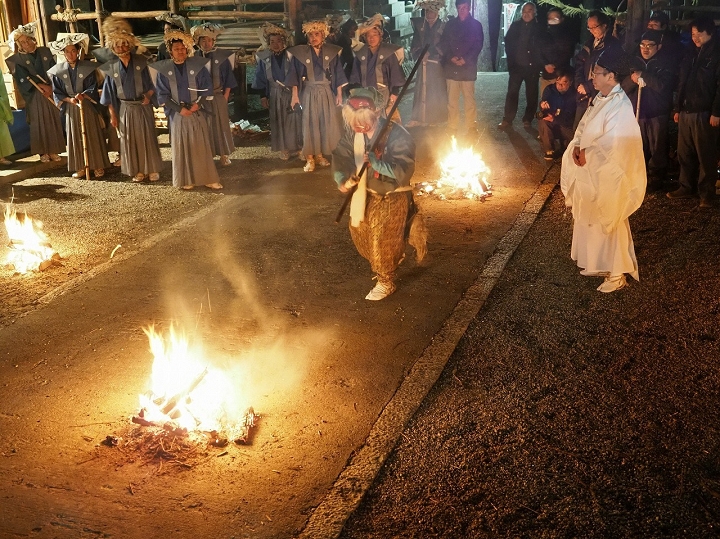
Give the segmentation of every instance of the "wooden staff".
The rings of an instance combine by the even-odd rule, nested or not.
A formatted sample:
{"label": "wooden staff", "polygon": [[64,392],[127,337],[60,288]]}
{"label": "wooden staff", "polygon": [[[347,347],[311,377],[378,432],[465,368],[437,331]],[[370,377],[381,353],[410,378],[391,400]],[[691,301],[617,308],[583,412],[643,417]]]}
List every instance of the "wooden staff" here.
{"label": "wooden staff", "polygon": [[[392,124],[391,120],[408,88],[429,48],[430,44],[426,44],[421,51],[419,57],[412,69],[395,102],[387,115],[387,121],[380,133],[376,137],[368,153],[374,152],[380,141],[385,139],[384,132],[390,129]],[[357,188],[357,184],[349,190],[341,207],[335,219],[335,223],[339,223],[343,216]],[[356,176],[359,180],[366,171],[368,166],[368,162],[364,162],[359,172]]]}
{"label": "wooden staff", "polygon": [[45,95],[44,93],[37,83],[30,77],[28,77],[28,81],[35,87],[40,94],[53,104],[54,107],[60,108],[53,98]]}
{"label": "wooden staff", "polygon": [[78,105],[80,109],[81,133],[81,140],[82,140],[85,176],[86,180],[90,180],[89,154],[88,149],[88,144],[86,128],[85,115],[83,104],[83,99],[78,100]]}

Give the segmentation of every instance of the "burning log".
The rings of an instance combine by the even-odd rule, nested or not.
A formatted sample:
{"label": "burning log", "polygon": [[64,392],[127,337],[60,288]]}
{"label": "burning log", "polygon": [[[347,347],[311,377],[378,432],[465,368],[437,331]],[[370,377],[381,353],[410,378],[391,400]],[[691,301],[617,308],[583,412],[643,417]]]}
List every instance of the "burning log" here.
{"label": "burning log", "polygon": [[19,273],[27,273],[31,271],[42,271],[53,265],[59,265],[61,259],[59,255],[52,247],[47,236],[42,229],[42,222],[31,219],[26,213],[18,213],[9,203],[4,210],[4,222],[9,238],[9,253],[5,265]]}
{"label": "burning log", "polygon": [[170,416],[177,406],[180,401],[185,398],[196,389],[208,373],[208,369],[206,367],[191,383],[187,388],[172,396],[161,409],[163,414]]}

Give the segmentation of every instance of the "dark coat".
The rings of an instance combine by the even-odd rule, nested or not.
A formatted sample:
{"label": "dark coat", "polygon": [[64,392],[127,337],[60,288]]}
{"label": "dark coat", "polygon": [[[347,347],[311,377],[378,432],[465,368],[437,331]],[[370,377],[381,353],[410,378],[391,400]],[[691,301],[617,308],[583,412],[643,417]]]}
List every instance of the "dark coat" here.
{"label": "dark coat", "polygon": [[541,28],[537,21],[526,22],[521,19],[512,23],[509,28],[504,40],[508,66],[508,70],[511,71],[518,69],[533,68],[539,73],[543,65],[542,58],[542,41]]}
{"label": "dark coat", "polygon": [[[558,69],[569,69],[575,52],[575,41],[570,32],[566,22],[561,23],[561,24],[547,27],[542,35],[541,53],[543,66],[550,64],[554,65]],[[543,69],[543,78],[550,79],[556,78],[556,73],[549,74]]]}
{"label": "dark coat", "polygon": [[590,102],[597,93],[590,78],[590,73],[593,66],[602,52],[609,49],[615,48],[622,49],[621,42],[608,31],[602,41],[596,47],[594,44],[594,38],[589,38],[575,57],[575,88],[577,89],[582,85],[585,89],[586,95],[578,94],[578,100],[583,100],[586,96]]}
{"label": "dark coat", "polygon": [[[676,83],[676,77],[668,61],[658,53],[646,62],[638,52],[638,58],[645,66],[642,72],[642,77],[646,84],[641,93],[640,112],[639,118],[647,119],[670,114],[673,102],[673,93]],[[622,81],[621,85],[632,102],[634,110],[637,111],[638,85],[628,76]]]}
{"label": "dark coat", "polygon": [[[458,18],[450,19],[445,26],[438,48],[442,57],[441,62],[447,79],[458,81],[475,81],[477,77],[477,61],[483,47],[484,39],[483,29],[481,23],[469,15],[466,20],[462,21]],[[462,57],[466,64],[458,66],[451,62],[452,57]]]}
{"label": "dark coat", "polygon": [[695,112],[701,112],[710,111],[713,116],[720,117],[720,39],[714,37],[699,49],[695,45],[682,62],[677,93],[676,111]]}

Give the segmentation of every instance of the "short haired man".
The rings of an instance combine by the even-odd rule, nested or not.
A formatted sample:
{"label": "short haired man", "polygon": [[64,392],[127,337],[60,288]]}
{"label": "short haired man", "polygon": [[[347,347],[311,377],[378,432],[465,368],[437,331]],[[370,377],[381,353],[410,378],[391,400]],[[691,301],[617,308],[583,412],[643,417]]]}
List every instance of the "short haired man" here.
{"label": "short haired man", "polygon": [[448,21],[443,32],[438,48],[442,58],[441,62],[447,80],[448,100],[448,130],[452,133],[458,132],[460,121],[460,96],[462,95],[464,105],[464,130],[470,133],[474,132],[476,119],[475,84],[477,77],[477,61],[483,47],[484,37],[482,24],[471,16],[471,0],[456,0],[455,4],[457,9],[458,16]]}
{"label": "short haired man", "polygon": [[679,34],[669,27],[670,20],[668,15],[662,11],[654,11],[647,24],[647,29],[661,32],[661,42],[658,44],[662,46],[662,55],[669,58],[669,65],[677,72],[680,63],[687,51],[685,46],[682,42]]}
{"label": "short haired man", "polygon": [[714,204],[717,175],[717,153],[720,124],[720,44],[715,36],[715,26],[712,17],[699,17],[691,22],[690,26],[692,39],[694,44],[693,50],[685,57],[681,67],[674,118],[678,125],[678,145],[677,152],[680,165],[679,189],[666,194],[672,199],[693,197],[696,189],[700,199],[700,209],[711,209]]}
{"label": "short haired man", "polygon": [[543,92],[540,107],[542,118],[539,113],[538,129],[541,146],[546,160],[553,160],[557,155],[554,145],[555,140],[560,140],[560,155],[564,151],[574,134],[573,126],[576,108],[576,91],[572,84],[572,75],[570,71],[562,69],[557,71],[557,78],[554,84],[547,86]]}
{"label": "short haired man", "polygon": [[660,53],[662,46],[662,33],[656,30],[648,30],[642,35],[637,56],[638,67],[630,76],[625,78],[621,85],[630,99],[636,113],[641,132],[648,174],[648,190],[656,190],[661,187],[665,179],[668,163],[668,124],[672,108],[673,90],[675,86],[675,76],[673,70]]}

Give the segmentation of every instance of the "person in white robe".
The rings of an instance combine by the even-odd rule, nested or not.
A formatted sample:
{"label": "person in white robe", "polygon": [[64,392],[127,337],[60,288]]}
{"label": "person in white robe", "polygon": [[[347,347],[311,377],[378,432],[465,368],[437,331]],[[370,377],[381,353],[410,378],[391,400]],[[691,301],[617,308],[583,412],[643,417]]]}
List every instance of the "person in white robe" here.
{"label": "person in white robe", "polygon": [[639,208],[643,200],[647,183],[641,133],[633,112],[632,104],[620,86],[621,78],[630,74],[632,59],[622,51],[608,50],[600,55],[592,70],[593,84],[599,92],[582,118],[574,136],[562,158],[561,185],[567,206],[571,208],[574,221],[571,256],[582,270],[581,274],[589,276],[602,276],[606,279],[597,289],[602,292],[611,292],[623,288],[627,283],[625,273],[639,281],[638,267],[628,218]]}

